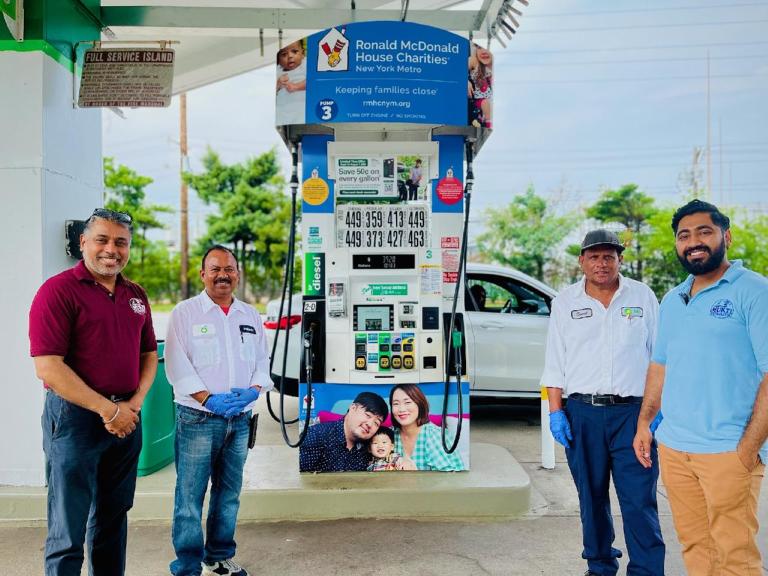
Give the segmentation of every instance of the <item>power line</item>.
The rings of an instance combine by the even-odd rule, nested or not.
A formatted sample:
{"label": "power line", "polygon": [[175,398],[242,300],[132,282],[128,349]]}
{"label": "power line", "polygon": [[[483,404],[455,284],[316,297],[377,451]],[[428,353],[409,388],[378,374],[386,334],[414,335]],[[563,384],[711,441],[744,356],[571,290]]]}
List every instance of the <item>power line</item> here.
{"label": "power line", "polygon": [[704,10],[726,9],[731,10],[735,8],[761,7],[766,8],[766,3],[741,3],[739,4],[699,5],[657,8],[641,8],[614,10],[604,10],[585,12],[568,12],[537,14],[536,13],[530,14],[526,13],[526,19],[537,18],[564,17],[604,15],[618,14],[639,13],[651,13],[681,11]]}
{"label": "power line", "polygon": [[547,50],[518,50],[514,47],[510,46],[508,50],[500,53],[502,57],[507,57],[518,54],[554,54],[586,52],[615,52],[645,50],[662,50],[677,49],[700,48],[733,47],[743,46],[768,45],[768,41],[747,41],[745,42],[729,42],[709,43],[681,44],[621,47],[578,48],[559,49]]}
{"label": "power line", "polygon": [[[674,146],[644,146],[640,147],[634,146],[612,146],[608,149],[604,149],[610,152],[634,152],[648,150],[673,150],[683,150],[690,153],[691,145],[688,143]],[[552,151],[561,152],[582,152],[595,151],[602,152],[603,149],[587,148],[561,148],[545,147],[539,148],[527,146],[516,147],[511,146],[506,148],[506,150],[513,153],[522,153],[530,151],[544,151],[548,152]],[[724,147],[731,148],[742,146],[749,147],[768,147],[768,141],[762,142],[757,141],[743,142],[732,141],[725,143]],[[492,147],[492,144],[487,145]]]}
{"label": "power line", "polygon": [[[531,162],[522,163],[518,163],[508,160],[502,169],[520,172],[530,171],[535,172],[546,171],[551,172],[559,169],[568,170],[632,170],[654,168],[690,167],[690,161],[686,159],[681,158],[679,162],[661,163],[633,164],[580,164],[576,166],[570,166],[568,160],[559,161],[555,161],[548,163],[539,163],[533,167]],[[764,164],[764,159],[756,159],[754,160],[730,160],[729,164]]]}
{"label": "power line", "polygon": [[[568,62],[552,62],[532,63],[526,62],[518,65],[519,68],[551,67],[564,66],[575,66],[605,64],[623,64],[646,63],[656,63],[661,62],[665,63],[684,62],[702,62],[707,60],[707,57],[667,58],[660,58],[627,59],[619,60],[588,60]],[[710,60],[716,61],[731,60],[768,59],[768,54],[762,54],[758,55],[730,56],[711,57]]]}
{"label": "power line", "polygon": [[530,30],[526,30],[526,34],[548,34],[559,33],[609,31],[628,30],[635,30],[669,28],[682,28],[712,26],[722,27],[732,25],[758,24],[768,22],[768,19],[752,19],[750,20],[718,21],[719,22],[701,22],[677,24],[673,23],[628,25],[622,26],[591,27]]}
{"label": "power line", "polygon": [[[511,84],[519,85],[536,84],[566,84],[626,82],[648,82],[674,80],[702,80],[708,77],[705,75],[692,75],[690,76],[679,76],[618,78],[572,79],[536,79],[514,80],[508,80],[498,83],[502,85]],[[721,74],[719,75],[711,75],[710,79],[728,79],[758,77],[768,78],[767,74]]]}

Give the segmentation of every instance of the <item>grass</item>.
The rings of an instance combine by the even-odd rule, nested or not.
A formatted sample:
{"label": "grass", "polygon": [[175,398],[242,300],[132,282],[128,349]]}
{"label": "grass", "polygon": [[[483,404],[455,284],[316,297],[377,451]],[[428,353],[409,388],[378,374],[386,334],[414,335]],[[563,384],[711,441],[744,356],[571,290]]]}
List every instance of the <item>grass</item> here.
{"label": "grass", "polygon": [[[151,302],[151,309],[153,313],[162,312],[171,312],[177,303],[163,302]],[[254,304],[250,303],[263,315],[266,311],[266,303],[258,302]]]}

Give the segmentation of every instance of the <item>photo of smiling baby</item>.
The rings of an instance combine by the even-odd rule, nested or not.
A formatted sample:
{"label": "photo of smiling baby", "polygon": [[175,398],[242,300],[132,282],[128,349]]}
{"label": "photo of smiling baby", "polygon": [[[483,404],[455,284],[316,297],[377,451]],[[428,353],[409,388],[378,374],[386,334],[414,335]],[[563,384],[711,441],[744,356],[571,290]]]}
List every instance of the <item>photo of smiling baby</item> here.
{"label": "photo of smiling baby", "polygon": [[306,78],[306,53],[305,40],[302,39],[289,44],[278,51],[277,58],[276,103],[276,125],[303,124],[305,120]]}
{"label": "photo of smiling baby", "polygon": [[414,462],[402,456],[394,451],[394,431],[390,428],[386,426],[381,426],[376,433],[370,440],[369,448],[372,458],[367,471],[411,470],[416,470],[417,468]]}

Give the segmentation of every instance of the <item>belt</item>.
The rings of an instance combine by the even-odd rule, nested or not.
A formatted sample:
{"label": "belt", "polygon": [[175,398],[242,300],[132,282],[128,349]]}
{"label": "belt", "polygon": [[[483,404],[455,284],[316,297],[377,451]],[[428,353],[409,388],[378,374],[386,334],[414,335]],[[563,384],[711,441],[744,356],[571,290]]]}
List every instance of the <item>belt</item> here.
{"label": "belt", "polygon": [[606,406],[622,404],[641,404],[644,398],[637,396],[623,396],[608,394],[589,394],[573,393],[568,396],[569,400],[575,400],[589,404],[600,406]]}
{"label": "belt", "polygon": [[117,402],[129,400],[135,394],[135,390],[134,392],[119,394],[107,395],[106,398],[113,402]]}

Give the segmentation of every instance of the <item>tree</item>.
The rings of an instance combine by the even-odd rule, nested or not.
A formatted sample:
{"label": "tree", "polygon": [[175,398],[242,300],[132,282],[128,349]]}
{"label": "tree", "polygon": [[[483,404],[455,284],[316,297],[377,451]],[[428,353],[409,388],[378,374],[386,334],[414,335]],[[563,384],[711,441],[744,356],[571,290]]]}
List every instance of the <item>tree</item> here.
{"label": "tree", "polygon": [[733,218],[737,221],[732,226],[732,234],[733,242],[728,254],[729,259],[743,259],[745,266],[764,276],[768,276],[768,216],[758,216],[751,218],[745,218],[743,222],[738,218]]}
{"label": "tree", "polygon": [[255,279],[249,283],[254,290],[266,290],[270,296],[275,293],[282,277],[287,248],[290,222],[290,198],[283,193],[285,182],[281,175],[275,149],[237,164],[225,165],[214,151],[209,149],[203,159],[204,172],[197,174],[186,173],[183,178],[205,203],[218,206],[218,213],[207,217],[208,231],[201,241],[204,246],[216,243],[232,244],[242,266],[241,298],[252,274]]}
{"label": "tree", "polygon": [[679,283],[686,277],[686,273],[680,264],[676,255],[674,235],[670,225],[675,208],[663,208],[656,211],[647,221],[647,230],[644,236],[645,263],[644,267],[646,282],[660,300],[667,291]]}
{"label": "tree", "polygon": [[[681,265],[676,255],[674,235],[670,225],[675,208],[663,208],[656,211],[647,222],[648,230],[645,236],[646,274],[647,283],[661,299],[665,293],[685,279],[687,273]],[[768,217],[764,216],[751,217],[730,212],[733,243],[728,251],[729,260],[742,259],[745,266],[763,275],[768,274]]]}
{"label": "tree", "polygon": [[646,230],[648,220],[655,212],[654,199],[640,191],[636,184],[627,184],[616,190],[606,190],[594,205],[587,209],[587,216],[601,222],[617,222],[623,224],[629,236],[628,240],[632,243],[631,252],[624,255],[629,265],[629,275],[642,282],[643,276],[643,234]]}
{"label": "tree", "polygon": [[486,231],[478,237],[478,249],[483,259],[515,268],[544,281],[548,263],[558,258],[553,252],[576,225],[576,216],[572,214],[561,216],[552,213],[545,199],[537,195],[531,185],[524,194],[516,196],[509,205],[499,208],[491,208],[486,211]]}
{"label": "tree", "polygon": [[178,257],[170,254],[164,241],[148,241],[147,232],[154,229],[163,229],[167,227],[158,219],[157,214],[174,212],[170,206],[147,203],[145,188],[153,182],[152,178],[141,175],[124,165],[116,165],[113,158],[109,157],[103,159],[104,172],[105,208],[130,214],[133,221],[132,257],[125,269],[126,275],[143,286],[151,300],[177,300],[179,285],[179,266]]}

